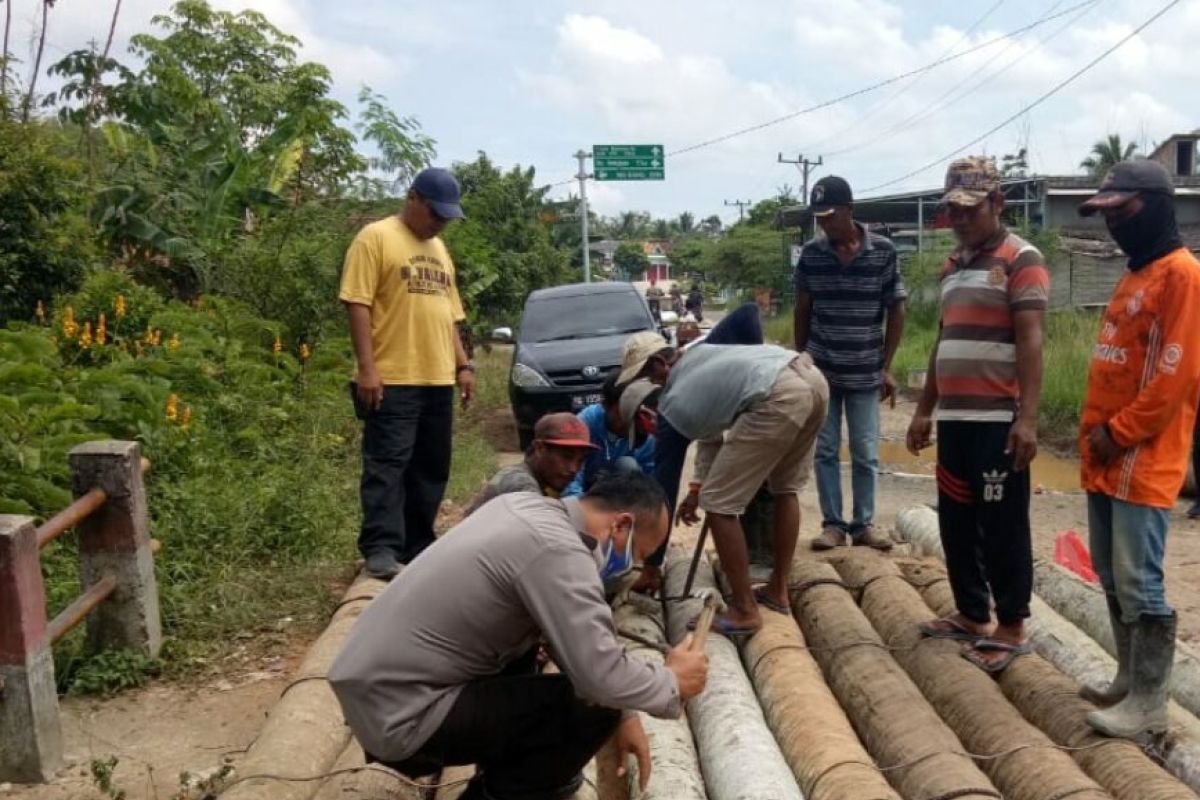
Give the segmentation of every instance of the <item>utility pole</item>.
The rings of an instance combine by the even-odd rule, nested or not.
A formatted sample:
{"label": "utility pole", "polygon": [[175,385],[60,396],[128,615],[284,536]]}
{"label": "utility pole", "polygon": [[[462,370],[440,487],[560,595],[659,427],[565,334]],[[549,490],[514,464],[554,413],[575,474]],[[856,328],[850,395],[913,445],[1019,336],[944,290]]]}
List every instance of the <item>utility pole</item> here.
{"label": "utility pole", "polygon": [[590,264],[588,220],[589,215],[586,191],[586,182],[589,177],[585,163],[587,159],[591,158],[592,154],[581,149],[575,155],[578,161],[579,171],[575,177],[579,180],[580,198],[580,212],[582,237],[583,274],[584,282],[591,282]]}
{"label": "utility pole", "polygon": [[752,201],[748,200],[744,201],[738,200],[730,201],[725,199],[724,205],[729,207],[736,206],[739,210],[739,223],[744,219],[744,209],[752,204]]}
{"label": "utility pole", "polygon": [[808,206],[808,196],[809,174],[812,168],[823,165],[823,156],[819,156],[816,161],[810,161],[801,153],[796,160],[784,159],[781,152],[778,155],[778,163],[793,164],[802,172],[802,192],[801,205]]}

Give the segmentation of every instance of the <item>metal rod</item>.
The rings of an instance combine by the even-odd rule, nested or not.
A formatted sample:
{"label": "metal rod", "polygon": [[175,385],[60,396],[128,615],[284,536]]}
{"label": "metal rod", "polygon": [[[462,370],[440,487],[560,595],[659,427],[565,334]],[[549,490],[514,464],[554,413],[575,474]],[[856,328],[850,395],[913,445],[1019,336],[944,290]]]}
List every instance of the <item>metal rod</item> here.
{"label": "metal rod", "polygon": [[140,460],[140,467],[143,474],[147,473],[151,470],[152,462],[148,458],[143,456]]}
{"label": "metal rod", "polygon": [[576,177],[579,181],[583,269],[584,282],[591,282],[588,217],[589,215],[586,190],[586,182],[588,178],[585,161],[593,155],[581,149],[575,155],[579,165],[579,171]]}
{"label": "metal rod", "polygon": [[704,549],[710,526],[708,515],[704,519],[683,589],[682,596],[686,597],[690,596],[691,591],[700,559]]}
{"label": "metal rod", "polygon": [[37,530],[37,544],[40,549],[89,516],[101,507],[107,501],[107,493],[97,486],[78,498],[60,512],[45,522]]}
{"label": "metal rod", "polygon": [[110,574],[105,574],[100,580],[85,592],[52,620],[47,624],[47,632],[52,643],[58,641],[81,622],[93,610],[116,590],[116,578]]}

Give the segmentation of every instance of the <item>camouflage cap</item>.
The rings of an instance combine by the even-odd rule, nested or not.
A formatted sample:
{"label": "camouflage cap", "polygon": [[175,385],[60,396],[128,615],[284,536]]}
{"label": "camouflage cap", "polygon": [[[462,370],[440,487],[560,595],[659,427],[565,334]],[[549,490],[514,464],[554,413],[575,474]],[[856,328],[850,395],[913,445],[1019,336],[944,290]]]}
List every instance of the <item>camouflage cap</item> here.
{"label": "camouflage cap", "polygon": [[999,175],[994,159],[986,156],[970,156],[953,161],[946,172],[942,203],[969,206],[977,205],[1000,188]]}

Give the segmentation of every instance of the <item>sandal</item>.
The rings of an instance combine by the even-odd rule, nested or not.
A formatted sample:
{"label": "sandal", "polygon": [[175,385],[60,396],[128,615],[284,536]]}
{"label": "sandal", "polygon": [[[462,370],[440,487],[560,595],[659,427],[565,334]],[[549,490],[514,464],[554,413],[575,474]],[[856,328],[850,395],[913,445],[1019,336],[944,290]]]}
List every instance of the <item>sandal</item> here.
{"label": "sandal", "polygon": [[[1029,641],[1015,643],[989,638],[980,638],[969,648],[963,650],[962,657],[989,674],[998,674],[1008,667],[1016,657],[1031,653],[1033,649]],[[981,655],[986,652],[1001,652],[1002,656],[997,660],[988,660]]]}
{"label": "sandal", "polygon": [[766,584],[754,587],[753,592],[754,599],[757,603],[773,611],[781,614],[790,615],[792,610],[789,605],[780,604],[769,595],[766,590]]}
{"label": "sandal", "polygon": [[979,633],[968,628],[950,616],[949,616],[922,623],[917,627],[922,636],[926,638],[974,642],[983,638]]}
{"label": "sandal", "polygon": [[[728,638],[736,644],[740,644],[759,632],[760,628],[739,626],[733,623],[726,617],[722,615],[715,615],[710,631],[718,633]],[[694,631],[699,618],[699,615],[688,623],[687,630]]]}

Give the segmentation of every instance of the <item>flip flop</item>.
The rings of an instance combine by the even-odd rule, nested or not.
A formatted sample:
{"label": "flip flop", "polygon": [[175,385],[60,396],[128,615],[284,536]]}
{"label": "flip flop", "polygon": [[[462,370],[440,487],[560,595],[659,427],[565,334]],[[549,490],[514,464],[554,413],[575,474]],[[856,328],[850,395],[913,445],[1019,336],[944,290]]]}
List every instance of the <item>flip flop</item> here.
{"label": "flip flop", "polygon": [[952,617],[947,616],[927,622],[921,623],[918,628],[922,636],[926,638],[955,640],[959,641],[974,642],[982,638],[980,634],[967,628]]}
{"label": "flip flop", "polygon": [[[714,616],[710,631],[718,633],[728,638],[736,644],[740,644],[759,632],[760,628],[739,627],[733,624],[728,618],[718,614]],[[699,618],[698,616],[688,623],[687,630],[694,631]]]}
{"label": "flip flop", "polygon": [[[1027,641],[1017,644],[990,638],[981,638],[961,653],[962,657],[989,674],[998,674],[1008,667],[1017,656],[1031,653],[1033,649],[1031,643]],[[1004,654],[998,661],[989,661],[981,658],[980,651],[989,651],[1000,652]]]}
{"label": "flip flop", "polygon": [[766,585],[761,585],[753,588],[753,595],[756,602],[761,605],[780,614],[791,615],[791,609],[789,605],[780,604],[771,597],[766,591]]}

